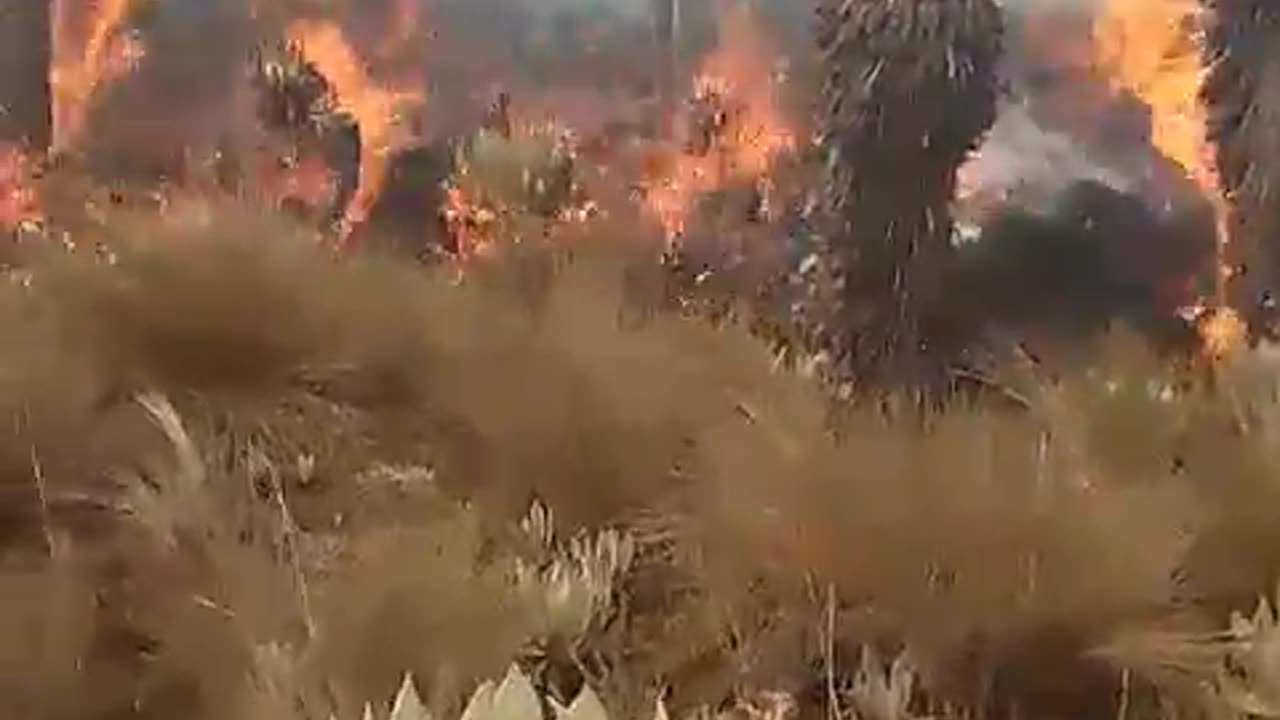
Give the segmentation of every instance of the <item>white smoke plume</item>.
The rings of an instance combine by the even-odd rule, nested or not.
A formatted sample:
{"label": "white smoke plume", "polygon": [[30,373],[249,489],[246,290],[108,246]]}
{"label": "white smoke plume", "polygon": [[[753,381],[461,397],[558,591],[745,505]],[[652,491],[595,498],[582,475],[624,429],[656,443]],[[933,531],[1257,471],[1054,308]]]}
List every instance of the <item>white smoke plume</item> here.
{"label": "white smoke plume", "polygon": [[999,0],[1007,13],[1008,50],[1002,70],[1010,96],[1002,103],[996,123],[980,149],[961,172],[961,203],[980,203],[977,214],[993,205],[1013,205],[1031,211],[1047,210],[1064,190],[1081,181],[1095,181],[1124,193],[1142,196],[1153,206],[1163,205],[1179,191],[1162,167],[1168,163],[1151,148],[1149,121],[1144,107],[1134,99],[1117,95],[1108,87],[1106,78],[1092,69],[1089,44],[1090,20],[1099,0]]}
{"label": "white smoke plume", "polygon": [[1076,182],[1095,181],[1122,192],[1134,192],[1140,180],[1129,173],[1101,162],[1086,144],[1064,132],[1047,129],[1036,123],[1024,104],[1010,101],[1002,104],[997,121],[982,148],[960,171],[960,184],[963,192],[1000,196],[1004,202],[1011,202],[1033,210],[1046,208],[1055,196]]}

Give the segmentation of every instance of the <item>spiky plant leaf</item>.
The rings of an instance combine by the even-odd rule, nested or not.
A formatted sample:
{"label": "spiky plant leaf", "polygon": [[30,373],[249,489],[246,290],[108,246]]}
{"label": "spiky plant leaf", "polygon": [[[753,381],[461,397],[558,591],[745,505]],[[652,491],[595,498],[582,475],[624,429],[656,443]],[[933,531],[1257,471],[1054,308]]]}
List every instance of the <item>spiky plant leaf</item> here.
{"label": "spiky plant leaf", "polygon": [[406,673],[393,703],[389,720],[434,720],[432,715],[423,702],[418,694],[411,675]]}
{"label": "spiky plant leaf", "polygon": [[905,652],[897,655],[886,668],[876,651],[864,646],[859,669],[855,675],[851,696],[860,720],[905,720],[912,717],[908,708],[915,687],[916,673]]}
{"label": "spiky plant leaf", "polygon": [[535,561],[517,561],[515,568],[516,587],[544,639],[555,639],[575,643],[598,622],[608,618],[613,610],[617,584],[633,563],[636,551],[635,540],[630,534],[613,529],[606,529],[596,534],[580,533],[565,543],[557,542],[551,512],[539,503],[535,503],[521,524],[522,530],[533,546]]}
{"label": "spiky plant leaf", "polygon": [[486,720],[487,714],[493,703],[493,697],[497,686],[492,681],[484,680],[474,691],[462,713],[460,720]]}
{"label": "spiky plant leaf", "polygon": [[527,538],[534,543],[537,549],[543,552],[550,552],[555,544],[554,518],[551,509],[539,500],[535,500],[526,515],[522,520],[520,526]]}
{"label": "spiky plant leaf", "polygon": [[670,720],[670,715],[664,700],[660,696],[655,704],[654,720]]}
{"label": "spiky plant leaf", "polygon": [[588,686],[584,685],[577,695],[567,708],[561,707],[556,707],[556,720],[610,720],[606,709],[597,694]]}
{"label": "spiky plant leaf", "polygon": [[541,701],[531,681],[514,662],[509,668],[506,675],[494,693],[493,700],[494,720],[534,720],[541,717]]}
{"label": "spiky plant leaf", "polygon": [[538,695],[531,682],[518,666],[513,663],[502,682],[495,688],[490,682],[481,685],[471,699],[463,713],[462,720],[542,720],[542,706]]}

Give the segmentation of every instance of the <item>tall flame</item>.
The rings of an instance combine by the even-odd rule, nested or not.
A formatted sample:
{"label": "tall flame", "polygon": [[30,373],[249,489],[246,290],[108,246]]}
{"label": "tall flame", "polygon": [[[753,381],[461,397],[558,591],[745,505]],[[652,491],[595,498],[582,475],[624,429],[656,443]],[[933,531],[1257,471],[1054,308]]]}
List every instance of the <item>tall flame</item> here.
{"label": "tall flame", "polygon": [[1153,145],[1164,155],[1178,164],[1212,205],[1216,226],[1217,262],[1213,303],[1213,321],[1200,324],[1207,348],[1218,354],[1237,341],[1242,326],[1228,307],[1227,288],[1232,272],[1227,260],[1232,207],[1222,191],[1212,143],[1207,136],[1207,112],[1199,97],[1205,73],[1203,38],[1206,12],[1197,0],[1106,0],[1095,20],[1094,35],[1098,64],[1116,91],[1128,91],[1146,103],[1151,111]]}
{"label": "tall flame", "polygon": [[385,182],[391,154],[402,148],[412,139],[401,120],[401,112],[409,106],[423,103],[423,93],[419,89],[386,86],[375,81],[347,39],[342,29],[332,22],[319,20],[300,20],[291,24],[285,32],[288,40],[300,48],[305,58],[315,66],[331,85],[338,107],[353,117],[358,125],[361,142],[361,154],[358,189],[345,216],[348,228],[363,221],[380,195]]}
{"label": "tall flame", "polygon": [[127,19],[130,5],[129,0],[53,0],[53,58],[50,78],[53,100],[53,150],[62,151],[72,147],[83,132],[92,102],[101,89],[119,79],[135,65],[145,49],[135,40],[120,33]]}
{"label": "tall flame", "polygon": [[738,111],[717,148],[705,155],[682,152],[675,155],[663,176],[649,188],[646,194],[646,207],[661,222],[670,239],[680,235],[697,198],[732,183],[761,175],[767,172],[779,155],[795,147],[795,134],[780,108],[773,64],[776,55],[766,35],[762,32],[748,9],[739,7],[725,15],[719,44],[700,64],[693,88],[696,97],[718,96],[734,105]]}

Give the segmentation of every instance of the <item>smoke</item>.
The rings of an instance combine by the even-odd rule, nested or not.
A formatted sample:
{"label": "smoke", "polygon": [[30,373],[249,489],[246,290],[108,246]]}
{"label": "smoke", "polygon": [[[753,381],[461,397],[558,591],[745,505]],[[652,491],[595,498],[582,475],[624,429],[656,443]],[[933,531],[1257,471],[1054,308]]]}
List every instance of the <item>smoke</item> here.
{"label": "smoke", "polygon": [[1023,210],[1037,212],[1053,205],[1065,189],[1079,182],[1092,182],[1143,199],[1150,208],[1199,205],[1204,201],[1170,162],[1152,147],[1150,110],[1135,97],[1114,91],[1106,75],[1096,66],[1092,24],[1099,0],[1002,0],[1007,14],[1007,52],[1001,69],[1009,91],[995,125],[978,154],[962,171],[961,184],[967,195],[986,201],[994,197]]}
{"label": "smoke", "polygon": [[1197,276],[1213,262],[1213,224],[1206,200],[1182,170],[1153,146],[1150,111],[1138,98],[1117,92],[1096,65],[1092,32],[1097,0],[1003,0],[1007,21],[1007,52],[1001,69],[1008,91],[988,138],[959,174],[962,230],[981,233],[982,242],[962,246],[956,296],[967,294],[977,309],[972,313],[995,326],[1072,343],[1095,334],[1118,318],[1146,333],[1158,345],[1179,346],[1194,341],[1194,332],[1173,314],[1176,308],[1194,301]]}
{"label": "smoke", "polygon": [[1047,209],[1053,198],[1078,181],[1091,181],[1124,192],[1137,190],[1138,178],[1097,158],[1088,145],[1069,133],[1048,129],[1036,123],[1026,105],[1015,102],[1002,103],[997,120],[981,150],[960,172],[962,188],[998,195],[1007,201],[1028,209]]}

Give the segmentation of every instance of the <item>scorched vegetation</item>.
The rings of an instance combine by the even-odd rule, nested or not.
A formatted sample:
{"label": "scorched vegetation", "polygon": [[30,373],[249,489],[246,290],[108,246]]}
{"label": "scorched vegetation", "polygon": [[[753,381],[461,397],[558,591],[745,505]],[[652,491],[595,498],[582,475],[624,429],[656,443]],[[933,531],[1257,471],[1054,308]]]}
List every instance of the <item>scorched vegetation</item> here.
{"label": "scorched vegetation", "polygon": [[[669,1],[587,13],[512,0],[368,3],[121,1],[58,2],[5,20],[1,61],[31,83],[5,89],[0,150],[0,599],[0,718],[256,720],[1014,720],[1280,717],[1280,373],[1264,320],[1221,287],[1253,256],[1258,288],[1274,280],[1271,71],[1276,20],[1256,2],[1221,2],[1206,40],[1166,5],[1101,3],[1091,22],[1105,61],[1074,68],[1101,109],[1124,103],[1149,109],[1138,180],[1118,165],[1054,190],[1043,208],[994,186],[973,156],[1009,102],[1001,67],[1010,33],[1024,54],[1052,54],[989,0],[857,0],[825,5],[815,48],[774,48],[751,12]],[[1205,65],[1195,38],[1217,53],[1203,113],[1184,113]],[[1029,99],[1013,129],[1077,148],[1045,130]],[[1145,62],[1144,31],[1179,62]],[[604,66],[627,57],[623,83]],[[764,15],[796,20],[777,2]]]}
{"label": "scorched vegetation", "polygon": [[[0,399],[12,424],[3,439],[5,642],[0,668],[6,717],[358,717],[368,703],[380,717],[406,676],[437,718],[454,716],[482,679],[499,677],[512,662],[551,704],[598,696],[577,711],[648,718],[658,701],[669,715],[766,712],[868,718],[943,715],[1094,717],[1125,707],[1130,717],[1274,709],[1271,605],[1247,623],[1228,619],[1268,598],[1278,569],[1275,376],[1263,359],[1232,367],[1216,392],[1185,390],[1135,343],[1117,336],[1105,363],[1058,379],[1023,378],[1026,410],[955,406],[926,431],[887,422],[872,408],[833,415],[821,389],[775,368],[769,353],[742,332],[660,314],[640,330],[619,328],[618,263],[605,251],[579,251],[572,260],[522,257],[476,270],[462,283],[385,260],[332,261],[289,239],[288,225],[223,206],[214,226],[145,227],[155,243],[121,249],[113,264],[52,253],[4,289]],[[536,702],[501,711],[533,719],[545,710]]]}

